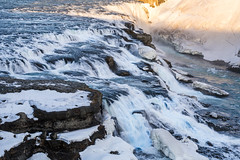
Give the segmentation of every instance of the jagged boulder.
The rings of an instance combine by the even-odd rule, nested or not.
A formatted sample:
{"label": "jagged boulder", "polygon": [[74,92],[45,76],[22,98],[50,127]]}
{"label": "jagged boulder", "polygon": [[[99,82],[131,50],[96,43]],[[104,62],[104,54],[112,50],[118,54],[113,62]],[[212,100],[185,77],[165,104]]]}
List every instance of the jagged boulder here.
{"label": "jagged boulder", "polygon": [[198,147],[194,142],[189,139],[186,139],[182,142],[179,141],[172,136],[167,130],[161,129],[153,129],[151,135],[152,140],[155,148],[162,151],[166,156],[173,160],[207,160],[209,159],[197,153],[196,151],[198,148]]}
{"label": "jagged boulder", "polygon": [[201,82],[197,81],[194,81],[192,84],[193,88],[200,91],[201,92],[208,95],[211,95],[219,97],[225,97],[229,95],[229,93],[221,89],[211,85]]}

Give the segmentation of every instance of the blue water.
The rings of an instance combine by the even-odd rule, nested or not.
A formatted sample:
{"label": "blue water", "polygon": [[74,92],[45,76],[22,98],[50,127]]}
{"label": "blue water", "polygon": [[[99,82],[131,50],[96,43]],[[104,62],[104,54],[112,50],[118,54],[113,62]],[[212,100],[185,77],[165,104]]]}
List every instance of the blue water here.
{"label": "blue water", "polygon": [[[239,94],[240,86],[239,75],[228,71],[223,67],[214,65],[201,59],[190,57],[185,55],[181,55],[172,49],[169,45],[155,42],[156,46],[159,47],[167,53],[166,57],[178,68],[189,72],[200,80],[210,83],[224,89],[230,93],[229,97],[222,99],[207,97],[198,92],[192,90],[190,86],[183,84],[179,84],[173,77],[168,68],[155,62],[144,59],[139,55],[139,48],[144,46],[141,42],[130,37],[123,29],[127,28],[124,20],[106,19],[107,17],[122,16],[108,11],[102,6],[119,4],[128,1],[71,0],[54,0],[50,1],[30,0],[25,0],[21,1],[11,0],[6,1],[0,0],[0,77],[11,77],[23,79],[60,79],[83,82],[95,89],[100,90],[103,94],[103,105],[108,112],[117,119],[121,129],[120,136],[129,143],[140,150],[146,150],[152,147],[152,143],[150,137],[150,133],[153,128],[163,128],[174,131],[175,135],[179,134],[184,137],[190,136],[198,140],[201,147],[208,147],[205,142],[210,141],[216,146],[209,149],[213,152],[219,150],[224,146],[230,147],[230,152],[223,153],[230,159],[235,159],[240,157],[236,154],[240,153],[236,148],[240,139],[234,139],[231,134],[225,133],[219,134],[211,129],[205,124],[199,123],[194,117],[197,111],[205,108],[197,101],[189,97],[193,95],[198,97],[200,101],[218,107],[223,111],[235,116],[239,116],[240,92]],[[105,60],[106,56],[112,56],[116,62],[120,70],[124,70],[129,72],[131,76],[118,76],[110,70]],[[155,153],[155,155],[144,153],[140,153],[138,158],[144,157],[147,159],[159,159],[164,157],[161,153]],[[144,71],[145,66],[154,66],[161,73],[165,72],[165,76]],[[172,84],[171,89],[178,88],[182,91],[186,91],[187,97],[176,91],[170,91],[166,84]],[[144,110],[149,118],[144,117],[140,114],[133,114],[133,111]],[[181,113],[185,110],[189,111],[189,117]],[[206,153],[202,153],[212,159],[215,159]],[[105,15],[103,19],[98,15]]]}

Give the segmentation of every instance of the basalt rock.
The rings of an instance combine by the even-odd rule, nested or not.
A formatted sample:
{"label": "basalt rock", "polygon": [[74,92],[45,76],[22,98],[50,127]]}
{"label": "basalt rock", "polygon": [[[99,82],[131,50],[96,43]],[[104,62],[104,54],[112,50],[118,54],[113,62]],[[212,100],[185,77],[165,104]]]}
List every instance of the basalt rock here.
{"label": "basalt rock", "polygon": [[97,131],[92,134],[89,138],[83,139],[85,140],[75,142],[67,143],[62,140],[56,139],[48,139],[47,140],[45,136],[40,136],[33,139],[27,140],[9,150],[10,151],[5,151],[4,157],[0,157],[1,160],[26,160],[26,159],[31,157],[33,154],[41,152],[42,153],[47,153],[49,158],[53,160],[64,160],[68,159],[75,160],[81,160],[79,153],[80,152],[84,150],[89,146],[95,144],[96,139],[103,139],[106,134],[106,132],[104,126],[100,125]]}
{"label": "basalt rock", "polygon": [[[4,78],[0,78],[0,95],[4,95],[8,93],[16,93],[16,95],[24,91],[34,90],[35,91],[44,91],[48,90],[60,93],[75,93],[81,91],[87,93],[87,97],[89,101],[89,105],[85,106],[81,106],[75,105],[69,109],[58,111],[53,111],[43,110],[34,105],[29,104],[33,111],[33,118],[29,118],[28,114],[22,111],[13,116],[19,116],[18,120],[8,121],[4,120],[9,117],[8,115],[4,115],[1,119],[0,127],[0,131],[7,131],[16,135],[15,138],[18,138],[18,134],[26,133],[26,132],[34,134],[37,133],[42,133],[41,136],[34,138],[25,137],[21,143],[6,151],[2,158],[0,157],[1,160],[24,160],[39,152],[47,153],[49,158],[61,160],[62,159],[80,159],[79,152],[82,151],[90,145],[94,144],[96,139],[102,139],[106,134],[105,128],[101,124],[98,128],[98,131],[94,132],[90,137],[78,142],[73,142],[69,143],[62,141],[64,140],[57,139],[57,134],[62,132],[83,129],[98,125],[101,123],[101,115],[102,95],[99,91],[91,89],[86,85],[82,83],[59,80],[23,80],[6,77]],[[27,105],[22,102],[10,102],[6,99],[1,99],[0,104],[5,105],[10,103],[16,107]],[[3,136],[0,140],[4,140]],[[82,98],[80,97],[72,97],[75,98]]]}
{"label": "basalt rock", "polygon": [[233,72],[240,73],[240,66],[238,65],[229,65],[227,69]]}
{"label": "basalt rock", "polygon": [[119,76],[130,76],[131,75],[128,71],[124,70],[119,70],[119,68],[113,57],[109,56],[108,55],[105,59],[105,60],[109,67],[112,72]]}
{"label": "basalt rock", "polygon": [[129,28],[122,29],[127,33],[127,34],[131,36],[131,37],[140,41],[146,46],[148,46],[154,49],[156,49],[156,48],[152,43],[152,36],[149,34],[145,33],[141,31],[135,31],[133,26],[128,23],[126,24],[128,25],[124,25]]}
{"label": "basalt rock", "polygon": [[218,97],[225,97],[229,95],[229,93],[225,91],[213,86],[202,82],[194,81],[192,85],[194,89],[199,91],[203,93],[208,95],[212,95]]}

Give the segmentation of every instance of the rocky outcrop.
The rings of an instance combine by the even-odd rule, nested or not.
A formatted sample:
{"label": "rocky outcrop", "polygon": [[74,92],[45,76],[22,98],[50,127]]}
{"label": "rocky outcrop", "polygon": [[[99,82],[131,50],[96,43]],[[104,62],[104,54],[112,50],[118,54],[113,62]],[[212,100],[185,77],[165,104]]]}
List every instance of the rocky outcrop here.
{"label": "rocky outcrop", "polygon": [[200,91],[205,94],[210,95],[216,96],[219,97],[225,97],[229,95],[229,93],[225,91],[213,86],[202,82],[194,81],[192,84],[193,88]]}
{"label": "rocky outcrop", "polygon": [[[0,154],[0,159],[6,160],[13,159],[24,160],[39,152],[46,153],[50,159],[80,159],[79,152],[82,151],[90,145],[94,144],[96,139],[102,139],[106,134],[105,128],[101,124],[101,115],[102,95],[99,91],[91,89],[86,85],[82,83],[59,80],[22,80],[10,78],[0,78],[0,103],[4,112],[0,116],[0,133],[3,132],[8,135],[15,134],[11,139],[15,137],[18,138],[19,144],[12,144],[12,148],[7,149],[3,155]],[[96,125],[100,125],[96,131],[84,139],[74,142],[68,143],[61,139],[58,139],[58,134],[66,131],[70,132],[76,130],[88,128]],[[53,92],[52,97],[47,97],[46,101],[51,100],[55,104],[45,104],[45,99],[41,100],[35,100],[30,94],[35,92],[42,94],[48,94]],[[11,99],[11,95],[20,96],[24,94],[20,101],[15,102],[16,98]],[[73,95],[72,97],[66,97],[71,99],[68,104],[64,98],[67,95]],[[5,142],[9,136],[2,136],[0,142]],[[13,108],[13,110],[20,110],[17,112],[8,111],[9,106]],[[24,134],[26,134],[25,138],[19,141],[19,138]],[[36,133],[40,133],[40,136],[31,136]],[[58,106],[65,102],[67,106]],[[62,94],[64,96],[57,97]],[[15,119],[11,119],[11,117],[15,117]],[[22,110],[19,109],[21,106]]]}
{"label": "rocky outcrop", "polygon": [[48,157],[52,160],[67,160],[65,159],[77,160],[81,159],[79,153],[80,152],[84,150],[89,146],[95,144],[96,139],[103,139],[105,135],[105,131],[104,126],[99,126],[97,131],[93,133],[90,137],[85,139],[81,141],[73,142],[69,144],[63,141],[64,140],[54,139],[50,139],[44,135],[46,133],[44,133],[40,136],[36,137],[33,139],[23,141],[22,143],[15,147],[14,147],[8,151],[5,151],[4,157],[1,157],[0,159],[5,160],[25,160],[33,155],[33,154],[41,152],[42,153],[47,153]]}
{"label": "rocky outcrop", "polygon": [[107,56],[105,59],[105,60],[109,67],[112,72],[119,76],[130,76],[131,75],[128,71],[124,70],[119,70],[119,68],[115,61],[114,62],[114,58],[110,56]]}
{"label": "rocky outcrop", "polygon": [[231,114],[226,113],[217,107],[213,106],[212,105],[209,109],[205,109],[203,110],[197,111],[197,114],[201,116],[201,119],[211,128],[221,133],[230,135],[235,137],[239,137],[240,129],[240,125],[239,123],[240,119],[238,115],[233,113],[233,114],[229,115]]}
{"label": "rocky outcrop", "polygon": [[240,65],[229,65],[227,69],[233,72],[240,73]]}
{"label": "rocky outcrop", "polygon": [[131,23],[125,23],[125,26],[128,28],[123,29],[127,34],[131,36],[131,37],[140,41],[146,46],[148,46],[154,49],[156,49],[156,48],[152,43],[152,36],[150,34],[144,33],[145,32],[135,30],[134,25]]}
{"label": "rocky outcrop", "polygon": [[167,130],[161,129],[153,129],[151,134],[151,138],[153,142],[154,147],[159,150],[160,150],[168,157],[173,160],[178,160],[182,159],[187,160],[207,160],[209,159],[197,153],[196,151],[198,148],[198,147],[194,142],[187,138],[181,142],[174,138]]}

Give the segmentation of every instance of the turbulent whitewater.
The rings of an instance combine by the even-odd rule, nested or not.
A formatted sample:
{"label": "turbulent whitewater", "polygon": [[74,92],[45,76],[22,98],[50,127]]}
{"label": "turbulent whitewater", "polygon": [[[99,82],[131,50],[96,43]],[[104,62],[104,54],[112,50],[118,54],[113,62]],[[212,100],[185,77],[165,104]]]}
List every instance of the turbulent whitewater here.
{"label": "turbulent whitewater", "polygon": [[[240,38],[239,9],[240,2],[236,0],[221,0],[217,1],[203,0],[169,0],[159,6],[152,8],[147,4],[125,0],[121,1],[77,0],[70,1],[66,0],[58,1],[25,0],[21,2],[0,0],[0,84],[6,86],[10,85],[6,81],[15,78],[27,81],[42,80],[47,80],[47,88],[60,80],[77,83],[84,83],[90,87],[99,91],[103,94],[102,115],[104,120],[112,120],[103,122],[108,132],[105,139],[97,141],[79,154],[83,160],[93,160],[97,157],[104,160],[111,159],[115,156],[121,156],[125,159],[156,160],[162,159],[192,157],[212,160],[221,159],[235,160],[239,159],[240,151],[239,112],[239,75],[232,73],[210,64],[206,65],[203,60],[195,59],[200,67],[194,67],[192,59],[186,62],[176,56],[175,61],[179,60],[178,64],[184,63],[185,69],[197,73],[204,73],[204,76],[198,75],[194,77],[180,70],[183,65],[172,64],[166,59],[168,53],[158,45],[160,41],[164,40],[169,51],[203,55],[206,60],[222,60],[228,63],[236,65],[240,64],[240,59],[238,55]],[[14,93],[0,94],[0,126],[7,122],[12,122],[19,118],[19,103],[24,113],[30,118],[34,119],[32,104],[45,111],[63,111],[73,108],[69,107],[64,109],[64,105],[83,106],[89,106],[90,102],[88,98],[90,92],[80,91],[73,93],[60,93],[48,90],[42,90],[39,86],[40,90],[30,90]],[[230,93],[229,98],[223,99],[203,94],[193,89],[192,82],[198,80],[214,84]],[[64,133],[58,133],[59,139],[68,143],[89,138],[92,133],[98,130],[99,125],[92,128]],[[4,156],[4,151],[20,144],[26,133],[17,134],[17,142],[12,142],[13,133],[0,130],[0,145],[4,146],[4,150],[0,149],[0,157]],[[185,76],[192,79],[190,84],[181,83],[178,76]],[[48,157],[43,153],[32,155],[32,160],[36,157]],[[149,36],[143,32],[151,33],[155,44],[151,44]],[[171,141],[179,145],[167,144]],[[13,88],[21,87],[14,83]],[[10,139],[11,143],[5,144]],[[190,147],[192,152],[187,152]],[[184,155],[178,154],[184,151]],[[110,135],[114,132],[114,136]]]}

